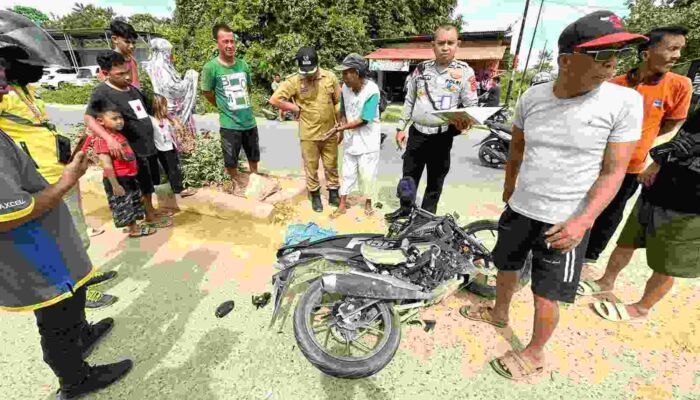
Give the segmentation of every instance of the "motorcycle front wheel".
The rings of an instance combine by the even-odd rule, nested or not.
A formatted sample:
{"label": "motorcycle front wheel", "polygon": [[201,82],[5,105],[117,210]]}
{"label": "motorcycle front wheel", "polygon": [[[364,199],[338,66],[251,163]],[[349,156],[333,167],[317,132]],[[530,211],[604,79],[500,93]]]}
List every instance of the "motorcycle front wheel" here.
{"label": "motorcycle front wheel", "polygon": [[[481,241],[483,246],[492,254],[496,243],[498,232],[498,221],[494,220],[477,220],[461,228],[469,234],[473,234]],[[487,298],[495,298],[496,288],[496,281],[495,276],[491,276],[481,281],[474,281],[466,288],[470,291]],[[518,270],[518,285],[517,290],[521,289],[529,283],[531,278],[532,262],[532,252],[530,251],[527,256],[522,269]],[[489,260],[474,260],[486,264],[487,268],[496,270],[492,258]]]}
{"label": "motorcycle front wheel", "polygon": [[339,378],[354,379],[367,377],[375,374],[385,367],[392,359],[399,346],[401,333],[399,318],[388,302],[380,302],[366,308],[348,320],[342,319],[338,314],[339,307],[351,300],[343,296],[330,294],[323,292],[320,280],[315,280],[300,300],[294,312],[294,332],[297,343],[304,356],[317,368],[325,374]]}

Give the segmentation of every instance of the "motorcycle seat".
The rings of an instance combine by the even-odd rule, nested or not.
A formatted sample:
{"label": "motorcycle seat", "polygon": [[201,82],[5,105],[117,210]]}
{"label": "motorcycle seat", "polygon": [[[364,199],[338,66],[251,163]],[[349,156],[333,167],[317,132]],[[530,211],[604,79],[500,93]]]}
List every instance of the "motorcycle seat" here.
{"label": "motorcycle seat", "polygon": [[360,249],[363,257],[370,263],[384,265],[395,265],[408,262],[404,252],[400,249],[382,249],[364,244],[362,244]]}
{"label": "motorcycle seat", "polygon": [[492,125],[494,128],[504,132],[511,135],[512,125],[501,123],[493,123]]}

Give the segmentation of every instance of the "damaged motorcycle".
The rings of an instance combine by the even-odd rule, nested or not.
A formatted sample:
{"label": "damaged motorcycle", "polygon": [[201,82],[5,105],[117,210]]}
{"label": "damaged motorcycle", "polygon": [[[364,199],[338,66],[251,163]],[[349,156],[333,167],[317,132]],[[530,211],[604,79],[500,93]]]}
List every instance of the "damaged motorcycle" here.
{"label": "damaged motorcycle", "polygon": [[[401,340],[401,324],[419,320],[419,310],[436,304],[470,282],[477,276],[495,277],[496,272],[491,251],[476,234],[484,231],[497,232],[497,221],[478,221],[460,228],[452,215],[438,216],[416,207],[414,194],[411,203],[389,217],[390,226],[387,234],[354,234],[333,236],[312,242],[306,241],[280,248],[277,253],[277,267],[280,271],[273,276],[273,314],[270,326],[274,325],[278,317],[290,313],[293,297],[301,294],[293,314],[293,327],[296,341],[303,355],[317,368],[328,375],[341,378],[362,378],[376,374],[392,360]],[[521,271],[520,280],[521,288],[529,281],[530,259]]]}

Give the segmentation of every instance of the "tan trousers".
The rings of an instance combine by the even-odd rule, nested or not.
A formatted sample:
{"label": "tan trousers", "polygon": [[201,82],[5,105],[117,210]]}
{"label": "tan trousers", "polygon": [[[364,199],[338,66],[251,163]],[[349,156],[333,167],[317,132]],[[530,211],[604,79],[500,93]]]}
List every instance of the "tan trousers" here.
{"label": "tan trousers", "polygon": [[302,155],[306,177],[307,190],[311,192],[319,190],[320,186],[318,175],[319,163],[319,158],[321,159],[324,169],[324,174],[326,179],[327,189],[339,189],[338,165],[338,146],[336,137],[335,136],[325,141],[321,141],[301,140],[301,147]]}

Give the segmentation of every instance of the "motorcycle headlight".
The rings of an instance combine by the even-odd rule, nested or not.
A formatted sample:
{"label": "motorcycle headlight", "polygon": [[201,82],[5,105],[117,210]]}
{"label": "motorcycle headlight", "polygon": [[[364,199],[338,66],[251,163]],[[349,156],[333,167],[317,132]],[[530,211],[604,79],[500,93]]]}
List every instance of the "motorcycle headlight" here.
{"label": "motorcycle headlight", "polygon": [[299,261],[301,255],[301,251],[298,250],[291,253],[285,255],[279,258],[278,261],[283,267],[288,267],[295,264],[295,263]]}

